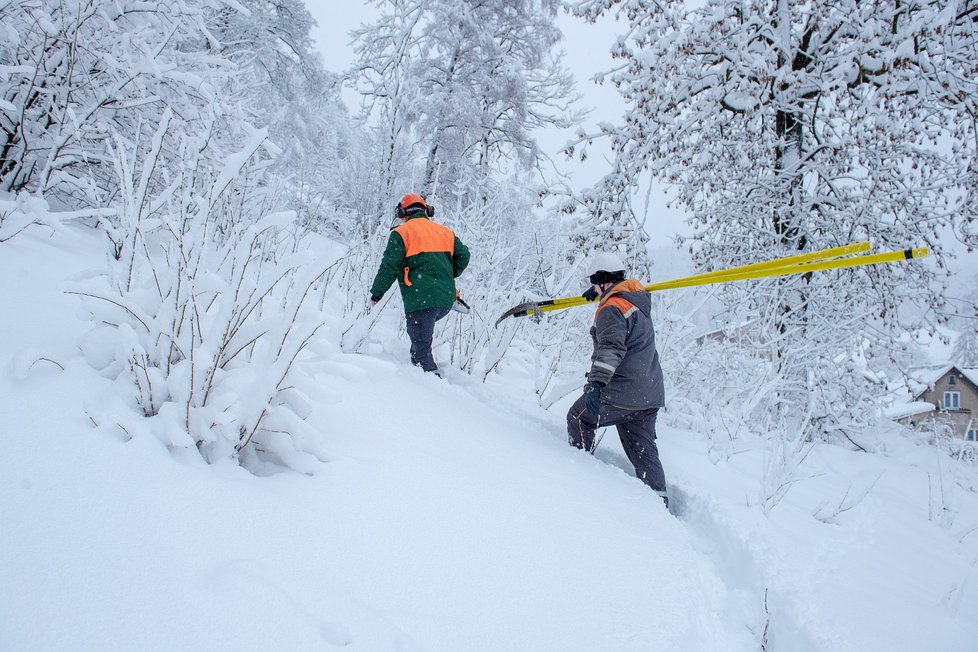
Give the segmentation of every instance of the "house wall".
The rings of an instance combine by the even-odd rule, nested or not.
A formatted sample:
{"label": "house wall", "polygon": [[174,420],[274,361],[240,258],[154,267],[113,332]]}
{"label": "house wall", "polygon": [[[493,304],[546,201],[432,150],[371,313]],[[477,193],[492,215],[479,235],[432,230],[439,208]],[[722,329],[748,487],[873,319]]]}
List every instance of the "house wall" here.
{"label": "house wall", "polygon": [[[956,437],[964,438],[970,422],[971,429],[978,427],[978,389],[966,378],[960,375],[954,368],[934,383],[933,390],[925,391],[919,399],[943,408],[944,392],[949,391],[955,391],[960,393],[960,408],[952,410],[942,410],[940,415],[947,419],[952,427]],[[930,414],[912,418],[911,422],[915,424],[938,415]],[[951,385],[951,375],[956,377],[955,383]]]}

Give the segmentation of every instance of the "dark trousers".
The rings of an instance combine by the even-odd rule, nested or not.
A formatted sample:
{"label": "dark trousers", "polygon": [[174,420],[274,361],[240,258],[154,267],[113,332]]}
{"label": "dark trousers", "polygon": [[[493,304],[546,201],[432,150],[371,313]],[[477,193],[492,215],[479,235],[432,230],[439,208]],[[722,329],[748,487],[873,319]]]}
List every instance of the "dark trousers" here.
{"label": "dark trousers", "polygon": [[427,372],[437,372],[438,368],[434,360],[431,350],[435,323],[450,313],[451,308],[428,308],[406,314],[406,328],[411,341],[411,363],[420,367]]}
{"label": "dark trousers", "polygon": [[666,483],[656,444],[656,423],[658,408],[640,409],[628,409],[602,404],[598,415],[592,415],[585,410],[583,394],[569,409],[567,416],[568,440],[572,446],[593,452],[595,444],[595,429],[599,426],[616,426],[624,450],[635,469],[637,477],[654,490],[660,493],[666,491]]}

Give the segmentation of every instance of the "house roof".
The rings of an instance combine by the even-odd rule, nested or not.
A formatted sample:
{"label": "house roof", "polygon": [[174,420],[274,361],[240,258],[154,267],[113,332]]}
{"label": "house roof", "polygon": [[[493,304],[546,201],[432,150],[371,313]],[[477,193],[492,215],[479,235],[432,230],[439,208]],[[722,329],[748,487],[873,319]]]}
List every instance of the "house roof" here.
{"label": "house roof", "polygon": [[897,403],[887,407],[883,411],[884,416],[889,419],[896,419],[913,416],[924,413],[935,411],[935,405],[931,403],[922,401]]}
{"label": "house roof", "polygon": [[885,417],[894,420],[910,417],[936,410],[937,406],[933,403],[920,400],[924,393],[935,386],[938,381],[953,371],[972,384],[978,389],[978,368],[962,368],[952,364],[924,366],[908,369],[902,379],[897,386],[891,386],[889,393],[882,398],[884,404],[882,412]]}
{"label": "house roof", "polygon": [[962,375],[964,376],[973,384],[978,388],[978,368],[958,368]]}
{"label": "house roof", "polygon": [[915,368],[907,371],[908,386],[915,401],[919,399],[923,394],[934,386],[936,382],[952,371],[956,371],[958,375],[967,379],[978,391],[978,368],[962,368],[952,364],[946,365]]}

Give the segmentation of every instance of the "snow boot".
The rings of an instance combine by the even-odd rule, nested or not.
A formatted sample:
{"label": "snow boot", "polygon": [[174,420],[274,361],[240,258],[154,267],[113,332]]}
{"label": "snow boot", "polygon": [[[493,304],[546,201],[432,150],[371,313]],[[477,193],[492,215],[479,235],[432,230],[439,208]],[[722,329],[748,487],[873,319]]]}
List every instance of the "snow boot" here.
{"label": "snow boot", "polygon": [[668,495],[666,490],[655,490],[655,492],[662,500],[667,510],[668,510],[669,506],[669,500]]}

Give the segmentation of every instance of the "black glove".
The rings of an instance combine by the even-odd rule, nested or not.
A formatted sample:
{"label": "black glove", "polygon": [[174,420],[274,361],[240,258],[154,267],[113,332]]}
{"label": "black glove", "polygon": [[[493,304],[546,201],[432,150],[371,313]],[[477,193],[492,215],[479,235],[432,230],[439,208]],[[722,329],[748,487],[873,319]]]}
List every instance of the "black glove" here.
{"label": "black glove", "polygon": [[601,403],[601,399],[602,385],[592,381],[585,390],[584,395],[584,403],[586,411],[590,414],[596,416],[599,414]]}
{"label": "black glove", "polygon": [[591,287],[584,291],[581,296],[588,301],[593,301],[597,299],[599,295],[592,285]]}

